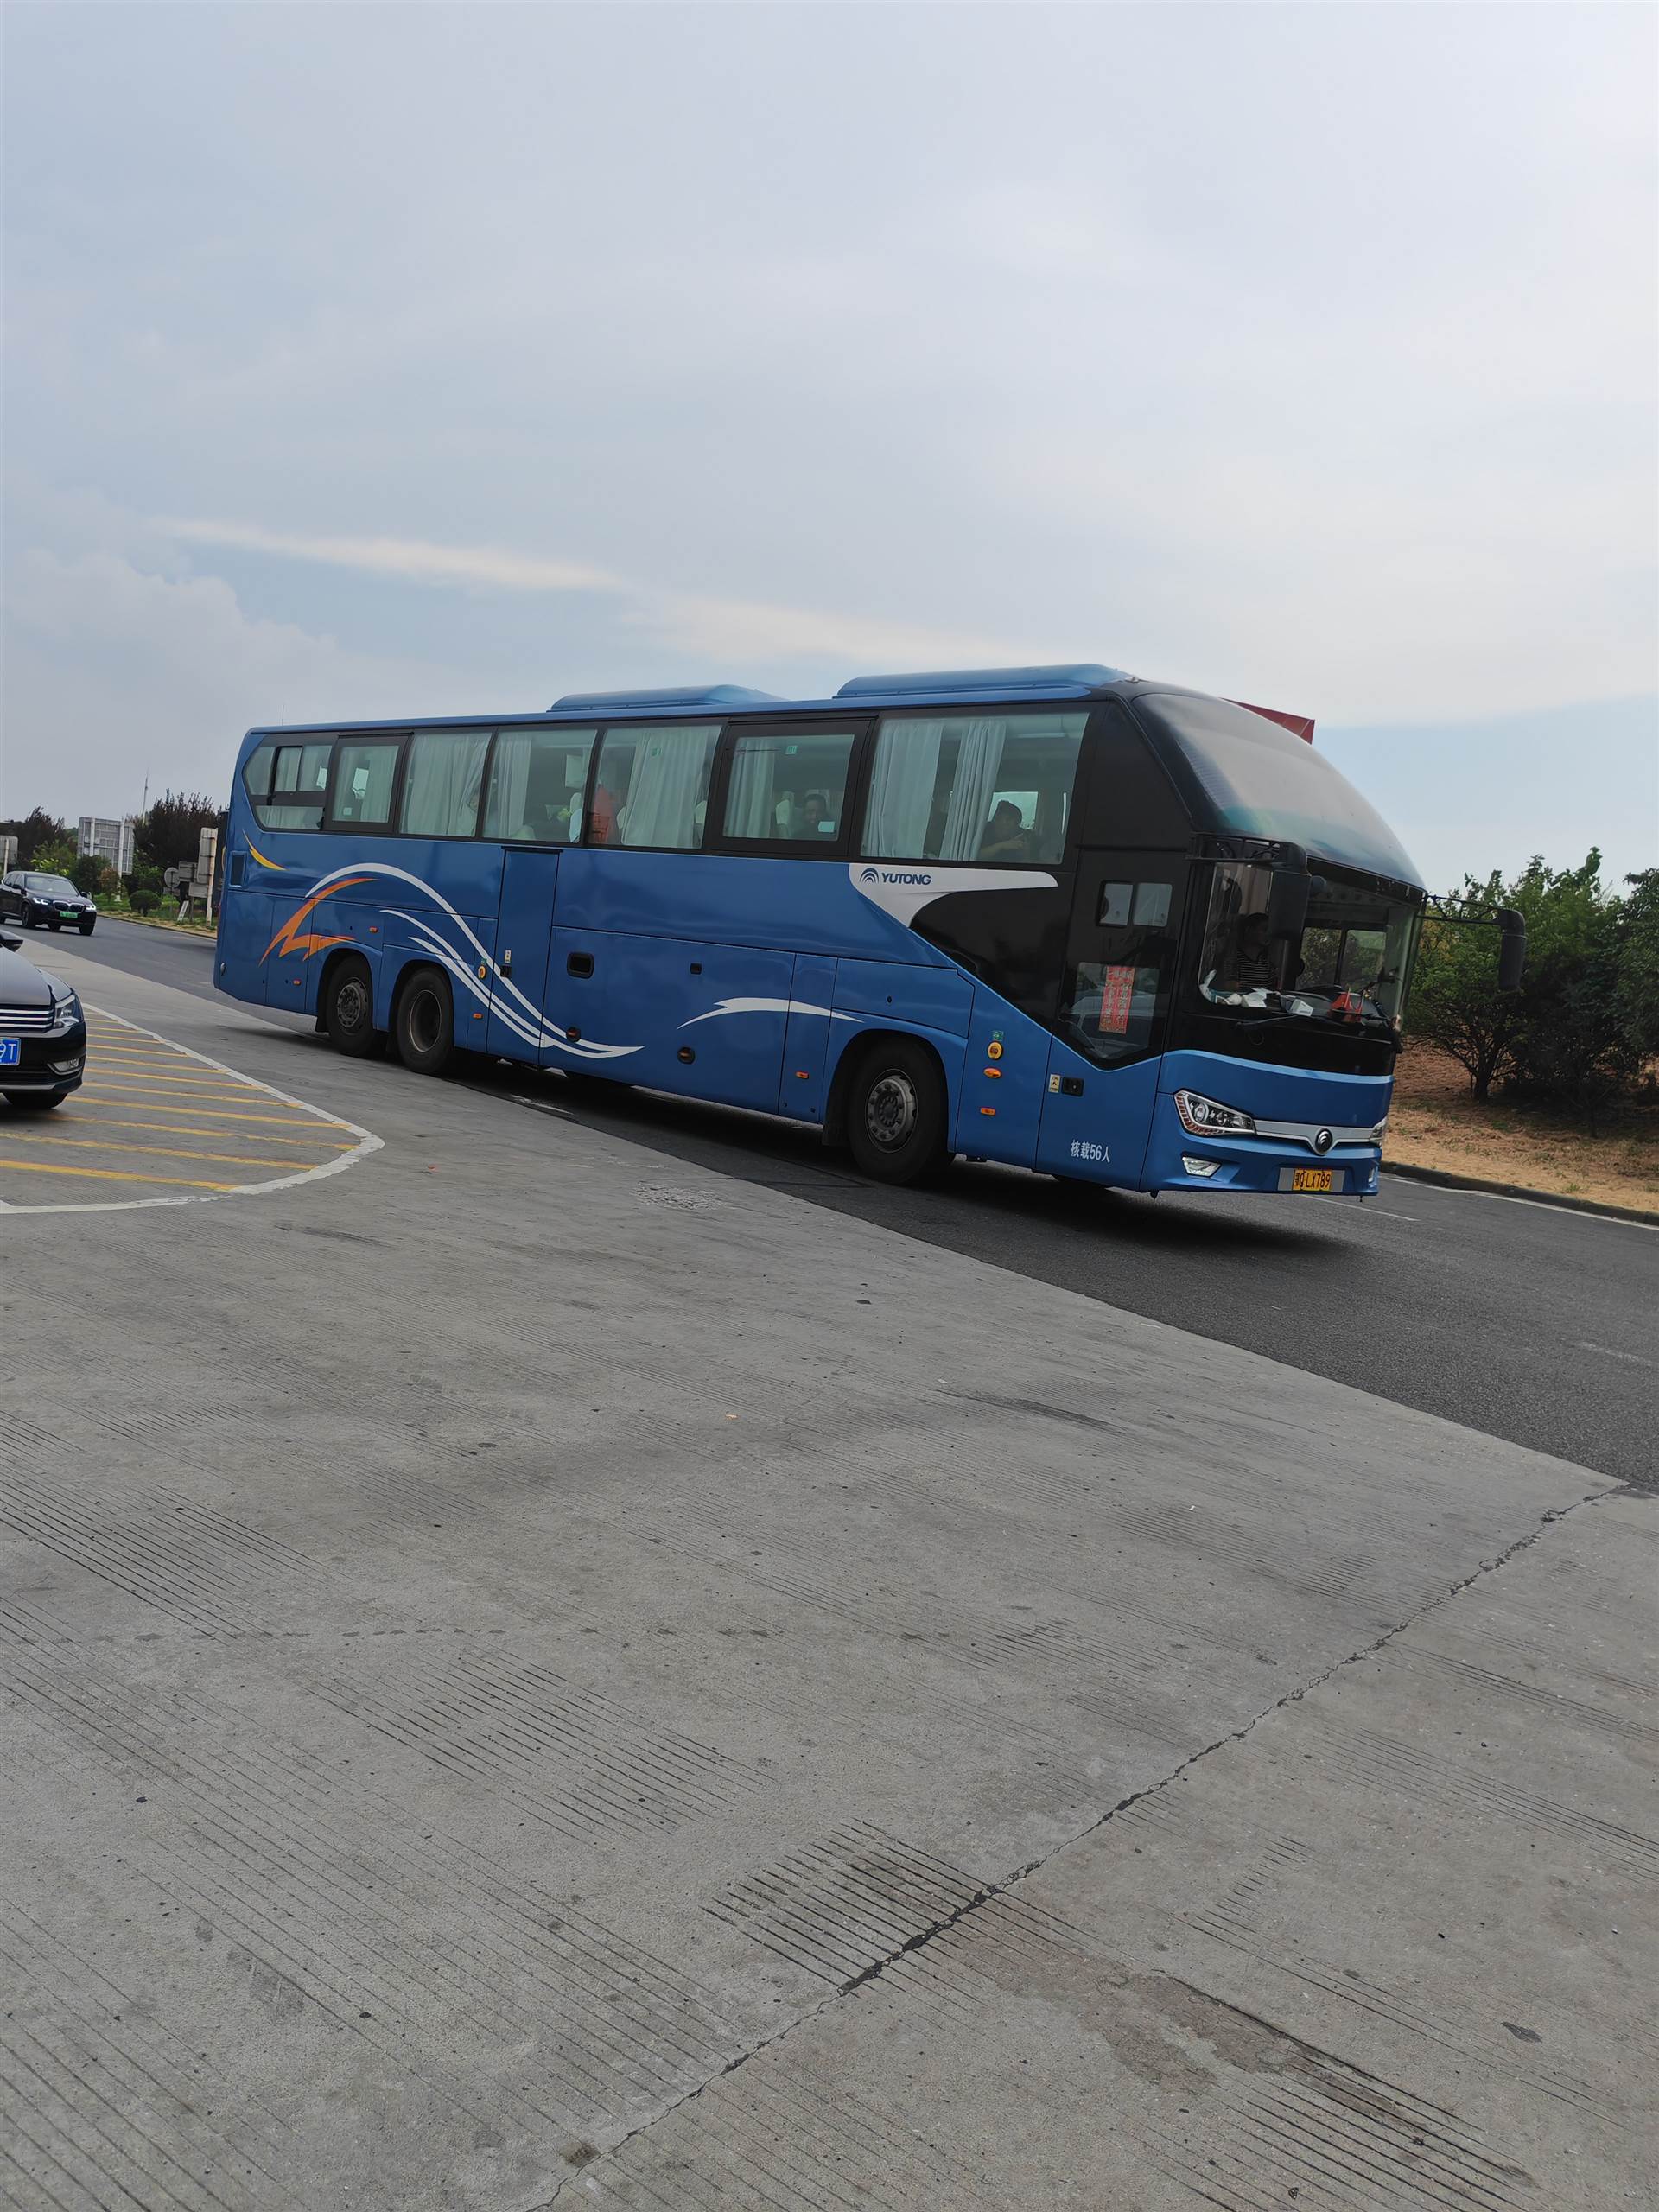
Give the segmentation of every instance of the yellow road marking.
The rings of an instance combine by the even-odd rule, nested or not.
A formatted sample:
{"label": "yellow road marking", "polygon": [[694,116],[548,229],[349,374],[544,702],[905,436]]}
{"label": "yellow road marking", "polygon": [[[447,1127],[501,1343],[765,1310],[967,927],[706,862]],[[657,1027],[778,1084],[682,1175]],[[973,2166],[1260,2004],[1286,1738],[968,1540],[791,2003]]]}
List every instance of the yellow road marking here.
{"label": "yellow road marking", "polygon": [[[126,1119],[101,1116],[85,1126],[110,1126],[137,1130],[152,1130],[161,1133],[199,1135],[236,1135],[183,1124]],[[262,1133],[257,1140],[290,1145],[312,1144],[323,1145],[333,1151],[349,1151],[356,1149],[354,1144],[318,1136],[312,1138],[289,1137],[272,1133]],[[83,1126],[79,1111],[58,1117],[60,1126],[66,1120],[75,1127]]]}
{"label": "yellow road marking", "polygon": [[[211,1098],[246,1096],[252,1086],[229,1084],[215,1084],[190,1075],[181,1074],[176,1077],[135,1076],[123,1072],[114,1077],[116,1085],[140,1091],[168,1091],[175,1094]],[[96,1079],[96,1067],[90,1071],[92,1079]]]}
{"label": "yellow road marking", "polygon": [[226,1183],[169,1176],[147,1175],[141,1173],[54,1165],[0,1157],[0,1167],[58,1176],[150,1183],[232,1193],[242,1187]]}
{"label": "yellow road marking", "polygon": [[178,1105],[166,1099],[124,1098],[105,1093],[90,1098],[84,1090],[77,1095],[77,1109],[84,1112],[88,1105],[118,1104],[130,1109],[138,1105],[148,1104],[158,1110],[187,1110],[194,1120],[230,1119],[275,1123],[288,1127],[341,1128],[352,1126],[338,1120],[300,1113],[260,1115],[209,1106]]}
{"label": "yellow road marking", "polygon": [[91,1055],[100,1068],[112,1068],[118,1075],[159,1075],[163,1070],[171,1076],[188,1073],[194,1082],[201,1082],[201,1068],[193,1068],[188,1059],[128,1059],[125,1053],[107,1053],[100,1046],[96,1055]]}
{"label": "yellow road marking", "polygon": [[129,1152],[143,1155],[214,1161],[289,1169],[303,1165],[291,1160],[171,1147],[158,1147],[97,1138],[79,1138],[27,1130],[10,1131],[11,1141],[24,1140],[31,1143],[55,1144],[105,1151]]}

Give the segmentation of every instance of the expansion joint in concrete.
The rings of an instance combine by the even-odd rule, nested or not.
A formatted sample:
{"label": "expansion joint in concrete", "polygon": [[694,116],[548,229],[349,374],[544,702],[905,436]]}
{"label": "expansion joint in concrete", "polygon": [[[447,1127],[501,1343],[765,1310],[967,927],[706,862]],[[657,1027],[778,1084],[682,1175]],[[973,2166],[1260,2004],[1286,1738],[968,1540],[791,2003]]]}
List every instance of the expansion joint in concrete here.
{"label": "expansion joint in concrete", "polygon": [[[1337,1660],[1265,1707],[1237,1728],[1190,1754],[1160,1779],[1129,1795],[1007,1875],[983,1885],[952,1911],[937,1919],[850,1977],[773,2033],[739,2053],[722,2068],[626,2133],[601,2154],[607,2160],[760,2056],[772,2050],[860,1989],[879,1980],[887,1971],[1042,1871],[1055,1859],[1129,1809],[1181,1782],[1212,1755],[1244,1740],[1274,1713],[1300,1701],[1351,1666],[1370,1657],[1471,1586],[1499,1571],[1539,1541],[1549,1529],[1583,1507],[1629,1493],[1629,1486],[1621,1484],[1590,1493],[1544,1514],[1534,1529],[1426,1599],[1408,1614],[1363,1647]],[[532,2212],[548,2212],[582,2177],[576,2171]]]}

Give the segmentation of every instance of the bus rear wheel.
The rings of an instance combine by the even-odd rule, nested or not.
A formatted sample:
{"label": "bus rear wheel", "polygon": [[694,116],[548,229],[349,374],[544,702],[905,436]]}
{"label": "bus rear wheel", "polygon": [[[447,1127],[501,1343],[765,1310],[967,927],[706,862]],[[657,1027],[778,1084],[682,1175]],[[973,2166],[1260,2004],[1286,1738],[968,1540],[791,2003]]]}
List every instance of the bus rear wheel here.
{"label": "bus rear wheel", "polygon": [[366,960],[353,953],[338,960],[325,980],[322,1011],[323,1023],[334,1048],[350,1057],[369,1057],[384,1046],[384,1039],[373,1027],[372,982]]}
{"label": "bus rear wheel", "polygon": [[944,1084],[933,1056],[924,1046],[906,1038],[889,1038],[868,1048],[853,1077],[847,1100],[846,1127],[849,1147],[860,1170],[874,1179],[894,1185],[912,1185],[938,1172],[945,1160],[946,1101]]}
{"label": "bus rear wheel", "polygon": [[455,1056],[452,995],[448,979],[439,969],[425,967],[416,969],[405,982],[398,998],[394,1029],[398,1054],[404,1065],[415,1071],[437,1076],[446,1071]]}

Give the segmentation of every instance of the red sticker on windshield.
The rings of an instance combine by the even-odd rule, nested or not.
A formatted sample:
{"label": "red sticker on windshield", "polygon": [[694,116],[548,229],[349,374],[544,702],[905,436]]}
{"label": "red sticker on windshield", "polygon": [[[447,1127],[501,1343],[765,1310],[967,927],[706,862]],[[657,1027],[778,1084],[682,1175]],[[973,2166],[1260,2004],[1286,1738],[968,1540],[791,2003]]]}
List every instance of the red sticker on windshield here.
{"label": "red sticker on windshield", "polygon": [[1133,1001],[1136,969],[1132,965],[1109,966],[1105,969],[1099,1023],[1100,1032],[1122,1035],[1128,1033]]}

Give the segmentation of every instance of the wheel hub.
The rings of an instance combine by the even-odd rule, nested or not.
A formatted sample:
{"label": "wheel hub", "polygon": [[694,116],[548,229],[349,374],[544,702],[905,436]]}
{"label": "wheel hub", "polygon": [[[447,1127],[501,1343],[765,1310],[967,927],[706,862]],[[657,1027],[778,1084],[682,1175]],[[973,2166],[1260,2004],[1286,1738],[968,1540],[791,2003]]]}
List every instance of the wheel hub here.
{"label": "wheel hub", "polygon": [[866,1126],[872,1141],[887,1150],[899,1147],[911,1136],[918,1118],[919,1103],[915,1087],[908,1076],[897,1070],[884,1073],[871,1088],[866,1102]]}
{"label": "wheel hub", "polygon": [[423,1052],[430,1052],[439,1040],[442,1024],[442,1010],[435,993],[428,988],[416,991],[410,1005],[409,1020],[410,1033],[417,1050]]}
{"label": "wheel hub", "polygon": [[360,979],[353,977],[343,983],[337,993],[335,1001],[337,1017],[342,1027],[347,1030],[355,1030],[362,1027],[368,1016],[367,992]]}

